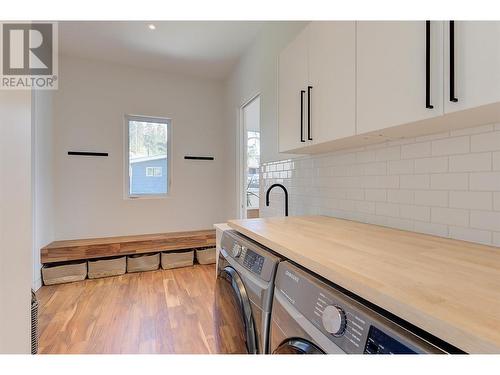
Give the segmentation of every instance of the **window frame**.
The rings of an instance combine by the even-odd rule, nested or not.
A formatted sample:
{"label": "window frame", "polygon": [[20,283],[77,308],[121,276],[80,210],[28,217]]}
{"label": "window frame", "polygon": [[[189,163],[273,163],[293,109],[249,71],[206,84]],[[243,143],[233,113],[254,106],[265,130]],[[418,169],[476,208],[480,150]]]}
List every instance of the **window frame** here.
{"label": "window frame", "polygon": [[[171,196],[172,166],[171,156],[172,154],[172,119],[167,117],[124,114],[124,157],[123,186],[123,198],[127,200],[136,199],[163,199]],[[166,124],[167,128],[167,172],[165,177],[163,173],[161,177],[167,179],[167,192],[158,194],[130,194],[130,159],[129,151],[130,153],[129,122],[131,121],[148,122]]]}

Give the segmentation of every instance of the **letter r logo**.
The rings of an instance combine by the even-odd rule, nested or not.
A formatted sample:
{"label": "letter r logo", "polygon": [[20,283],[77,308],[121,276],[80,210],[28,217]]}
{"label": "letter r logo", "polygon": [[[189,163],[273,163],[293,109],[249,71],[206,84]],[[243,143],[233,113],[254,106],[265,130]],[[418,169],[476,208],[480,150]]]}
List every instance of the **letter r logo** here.
{"label": "letter r logo", "polygon": [[2,62],[4,75],[51,75],[53,65],[52,24],[46,23],[40,23],[38,24],[3,24],[2,34],[3,58]]}

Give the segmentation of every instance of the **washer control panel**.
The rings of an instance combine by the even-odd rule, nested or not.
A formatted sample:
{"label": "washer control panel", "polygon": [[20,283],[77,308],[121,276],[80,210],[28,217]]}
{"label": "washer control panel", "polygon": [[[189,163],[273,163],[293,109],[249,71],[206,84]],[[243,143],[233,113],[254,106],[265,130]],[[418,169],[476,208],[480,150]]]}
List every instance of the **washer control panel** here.
{"label": "washer control panel", "polygon": [[403,354],[415,354],[416,352],[374,326],[371,326],[366,344],[364,350],[364,354],[396,354],[394,353]]}
{"label": "washer control panel", "polygon": [[346,353],[360,354],[413,353],[442,352],[441,350],[425,341],[416,335],[376,312],[364,304],[352,298],[339,289],[322,281],[317,277],[287,261],[279,263],[275,283],[276,293],[280,293],[297,311],[300,320],[305,318],[309,322],[327,338]]}
{"label": "washer control panel", "polygon": [[246,249],[244,257],[242,254],[242,256],[244,259],[243,264],[246,268],[257,274],[261,275],[264,262],[265,258],[251,250],[247,249]]}
{"label": "washer control panel", "polygon": [[224,232],[221,241],[221,246],[224,250],[224,258],[231,259],[230,263],[235,262],[242,266],[261,278],[266,281],[270,281],[275,271],[276,266],[280,259],[265,248],[235,231],[230,230]]}
{"label": "washer control panel", "polygon": [[324,329],[329,333],[337,336],[341,336],[345,332],[346,326],[346,320],[345,313],[340,306],[328,305],[323,309],[322,316],[322,321]]}

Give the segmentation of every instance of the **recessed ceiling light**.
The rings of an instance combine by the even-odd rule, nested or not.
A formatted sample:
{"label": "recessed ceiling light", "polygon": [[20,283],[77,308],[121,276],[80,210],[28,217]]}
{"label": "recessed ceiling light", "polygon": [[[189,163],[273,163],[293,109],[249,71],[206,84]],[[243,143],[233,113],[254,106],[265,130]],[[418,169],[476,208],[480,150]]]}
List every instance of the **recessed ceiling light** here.
{"label": "recessed ceiling light", "polygon": [[157,27],[153,24],[149,24],[148,27],[150,30],[155,30],[156,28]]}

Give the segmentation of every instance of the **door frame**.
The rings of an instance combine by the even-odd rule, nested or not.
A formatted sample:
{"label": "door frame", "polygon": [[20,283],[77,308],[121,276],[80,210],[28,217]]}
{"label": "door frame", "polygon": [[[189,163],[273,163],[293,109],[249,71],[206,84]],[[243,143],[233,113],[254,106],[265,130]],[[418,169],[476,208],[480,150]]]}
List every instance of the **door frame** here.
{"label": "door frame", "polygon": [[[236,143],[237,144],[236,151],[236,164],[237,172],[236,170],[237,182],[237,214],[239,219],[247,219],[246,196],[246,189],[244,189],[244,182],[247,181],[247,171],[246,166],[247,162],[246,145],[246,128],[244,120],[244,109],[255,100],[261,97],[261,93],[257,92],[248,99],[241,104],[238,110],[238,125],[236,134],[237,138]],[[259,113],[259,127],[260,129],[261,115],[262,112],[260,108]]]}

